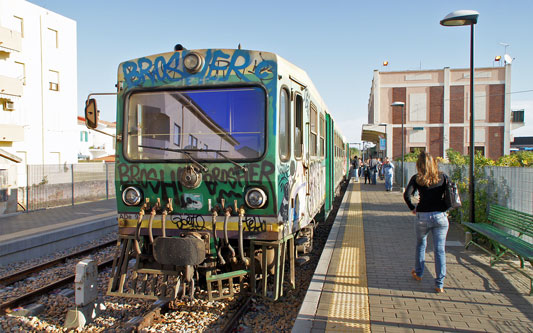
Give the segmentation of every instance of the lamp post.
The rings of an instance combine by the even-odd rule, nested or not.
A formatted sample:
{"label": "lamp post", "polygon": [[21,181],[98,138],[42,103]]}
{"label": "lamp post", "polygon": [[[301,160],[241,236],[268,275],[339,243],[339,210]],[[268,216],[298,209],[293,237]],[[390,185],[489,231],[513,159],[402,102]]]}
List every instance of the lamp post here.
{"label": "lamp post", "polygon": [[477,11],[471,10],[458,10],[449,14],[440,21],[440,24],[444,26],[460,26],[471,25],[470,56],[470,157],[469,180],[470,215],[470,221],[475,223],[475,212],[474,168],[475,147],[474,132],[474,26],[477,22],[479,14]]}
{"label": "lamp post", "polygon": [[398,102],[394,102],[390,105],[393,107],[396,106],[400,106],[402,107],[401,111],[402,115],[401,136],[402,140],[401,148],[402,152],[401,151],[402,157],[402,162],[401,167],[402,171],[401,180],[401,192],[404,192],[405,188],[404,183],[405,179],[404,162],[404,110],[405,104],[406,103],[397,101]]}

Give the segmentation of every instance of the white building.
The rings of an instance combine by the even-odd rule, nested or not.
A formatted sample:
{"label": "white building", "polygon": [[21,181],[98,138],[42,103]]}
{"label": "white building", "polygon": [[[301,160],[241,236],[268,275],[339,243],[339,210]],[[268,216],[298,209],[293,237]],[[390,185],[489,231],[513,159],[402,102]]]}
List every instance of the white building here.
{"label": "white building", "polygon": [[115,138],[111,136],[116,134],[116,123],[102,120],[99,120],[98,125],[98,130],[110,134],[106,135],[90,129],[85,124],[85,118],[78,116],[77,121],[77,126],[79,134],[78,160],[91,160],[114,161],[115,149]]}
{"label": "white building", "polygon": [[79,135],[76,130],[77,104],[77,55],[76,22],[70,19],[23,0],[0,0],[0,171],[3,175],[4,185],[0,184],[0,190],[25,186],[25,164],[68,164],[77,162]]}

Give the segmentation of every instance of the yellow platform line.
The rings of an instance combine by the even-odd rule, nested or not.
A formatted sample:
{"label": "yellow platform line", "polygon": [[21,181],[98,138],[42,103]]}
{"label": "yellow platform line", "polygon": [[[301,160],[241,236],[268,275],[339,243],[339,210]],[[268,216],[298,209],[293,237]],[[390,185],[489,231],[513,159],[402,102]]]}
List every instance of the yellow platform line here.
{"label": "yellow platform line", "polygon": [[360,184],[351,182],[347,190],[349,197],[344,199],[343,223],[344,231],[342,241],[342,246],[337,246],[333,254],[320,302],[329,303],[326,332],[343,331],[370,332],[370,322],[368,290],[366,267],[366,256],[365,249]]}

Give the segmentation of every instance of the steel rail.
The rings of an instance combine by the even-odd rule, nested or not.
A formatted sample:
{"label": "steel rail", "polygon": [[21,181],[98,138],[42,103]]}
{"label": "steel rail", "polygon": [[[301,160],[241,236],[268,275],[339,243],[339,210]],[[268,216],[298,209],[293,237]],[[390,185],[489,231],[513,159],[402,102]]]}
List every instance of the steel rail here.
{"label": "steel rail", "polygon": [[7,286],[24,279],[30,275],[38,272],[61,263],[65,263],[69,259],[85,255],[94,251],[99,250],[103,248],[115,245],[117,241],[113,240],[84,250],[79,251],[75,253],[66,255],[56,259],[24,269],[7,276],[0,277],[0,285]]}
{"label": "steel rail", "polygon": [[[74,282],[75,273],[55,282],[42,287],[36,290],[27,293],[19,297],[17,297],[1,304],[0,305],[0,315],[3,315],[7,313],[12,309],[28,303],[32,300],[52,290],[57,289]],[[104,268],[111,266],[113,262],[113,259],[108,259],[97,265],[99,271]]]}
{"label": "steel rail", "polygon": [[238,323],[238,322],[244,314],[249,309],[251,302],[251,297],[247,297],[242,303],[234,314],[229,319],[224,326],[221,331],[223,333],[229,333],[233,332],[233,331]]}

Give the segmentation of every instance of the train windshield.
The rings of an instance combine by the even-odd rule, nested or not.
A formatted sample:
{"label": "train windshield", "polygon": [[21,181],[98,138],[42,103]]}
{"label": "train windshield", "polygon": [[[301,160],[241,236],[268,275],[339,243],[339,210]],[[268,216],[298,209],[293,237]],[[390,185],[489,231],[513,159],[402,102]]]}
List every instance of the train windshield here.
{"label": "train windshield", "polygon": [[132,93],[127,102],[127,128],[126,149],[127,157],[131,160],[189,160],[191,157],[195,159],[216,161],[257,159],[263,155],[265,148],[266,93],[261,87],[241,87],[235,88],[147,92]]}

